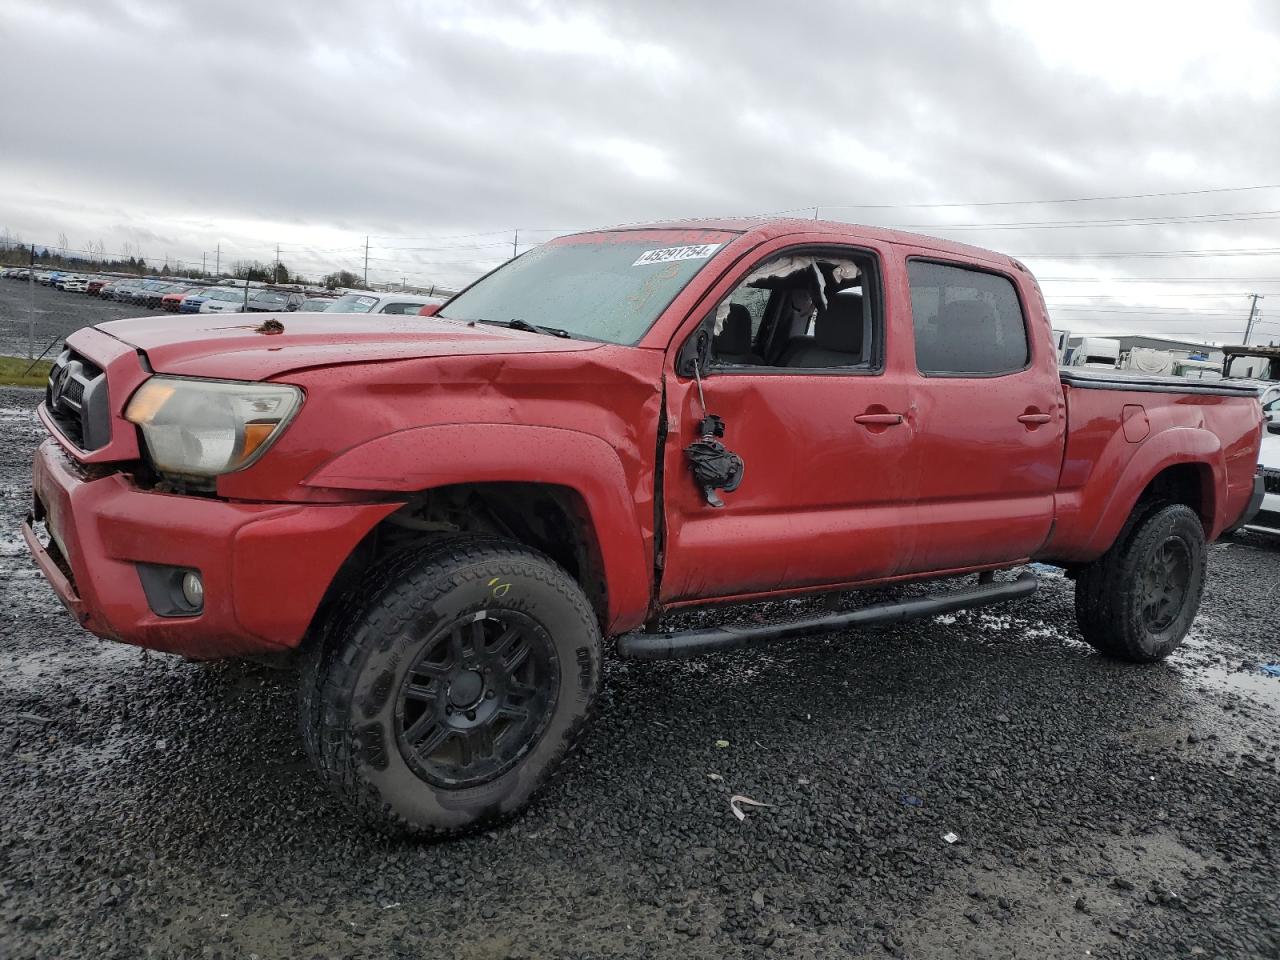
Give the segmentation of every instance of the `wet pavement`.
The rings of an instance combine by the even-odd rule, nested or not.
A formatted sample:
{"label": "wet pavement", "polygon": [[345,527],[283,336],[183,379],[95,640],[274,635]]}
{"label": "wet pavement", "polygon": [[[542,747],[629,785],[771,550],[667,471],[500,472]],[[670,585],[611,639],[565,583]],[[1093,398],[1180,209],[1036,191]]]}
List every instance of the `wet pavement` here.
{"label": "wet pavement", "polygon": [[[1280,661],[1280,545],[1250,536],[1212,547],[1207,596],[1190,640],[1166,663],[1145,667],[1108,662],[1082,643],[1073,624],[1071,582],[1047,570],[1040,593],[1014,605],[680,663],[609,663],[601,718],[560,776],[522,819],[490,833],[439,845],[389,842],[354,825],[307,769],[296,730],[294,676],[242,663],[197,664],[96,640],[75,626],[26,558],[16,526],[27,507],[29,458],[39,438],[34,391],[0,390],[0,952],[3,957],[850,957],[1280,957],[1280,682],[1256,668]],[[733,793],[768,803],[737,822],[728,805]]]}

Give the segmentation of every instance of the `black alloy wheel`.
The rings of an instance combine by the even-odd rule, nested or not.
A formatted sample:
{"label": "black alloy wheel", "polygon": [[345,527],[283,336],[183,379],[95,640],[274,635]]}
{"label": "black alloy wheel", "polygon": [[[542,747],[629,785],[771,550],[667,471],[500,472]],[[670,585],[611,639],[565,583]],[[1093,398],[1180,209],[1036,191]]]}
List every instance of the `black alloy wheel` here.
{"label": "black alloy wheel", "polygon": [[1192,561],[1188,545],[1179,537],[1175,535],[1158,544],[1150,554],[1142,583],[1142,611],[1148,627],[1153,632],[1165,631],[1180,614],[1186,601],[1191,575]]}
{"label": "black alloy wheel", "polygon": [[553,642],[534,620],[514,610],[486,610],[460,618],[438,632],[407,671],[399,693],[396,717],[399,748],[407,763],[429,782],[452,788],[473,787],[492,780],[511,768],[539,740],[558,696],[559,673]]}

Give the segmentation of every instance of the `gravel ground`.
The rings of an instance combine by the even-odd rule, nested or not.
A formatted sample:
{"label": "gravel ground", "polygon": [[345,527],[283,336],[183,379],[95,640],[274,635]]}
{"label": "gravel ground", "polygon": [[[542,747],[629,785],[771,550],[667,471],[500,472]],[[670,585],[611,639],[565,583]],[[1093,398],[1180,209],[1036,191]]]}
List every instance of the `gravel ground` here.
{"label": "gravel ground", "polygon": [[[60,341],[79,327],[129,317],[152,315],[157,312],[141,307],[100,300],[81,293],[63,291],[34,284],[35,321],[34,352],[38,353],[55,341]],[[28,357],[30,337],[30,295],[27,282],[0,277],[0,355]],[[46,356],[56,355],[56,350],[52,348]]]}
{"label": "gravel ground", "polygon": [[[1070,582],[1050,575],[1035,598],[1007,607],[675,664],[609,664],[603,716],[559,778],[522,819],[491,833],[436,846],[389,842],[352,824],[307,769],[295,729],[294,678],[241,663],[200,665],[99,641],[74,626],[27,560],[16,529],[28,499],[28,459],[41,434],[32,416],[34,391],[0,391],[0,790],[0,956],[11,957],[748,957],[1280,957],[1280,682],[1250,668],[1279,661],[1277,547],[1249,537],[1212,548],[1209,589],[1192,638],[1168,663],[1143,668],[1106,661],[1081,642],[1073,625]],[[728,805],[735,792],[772,804],[736,821]]]}

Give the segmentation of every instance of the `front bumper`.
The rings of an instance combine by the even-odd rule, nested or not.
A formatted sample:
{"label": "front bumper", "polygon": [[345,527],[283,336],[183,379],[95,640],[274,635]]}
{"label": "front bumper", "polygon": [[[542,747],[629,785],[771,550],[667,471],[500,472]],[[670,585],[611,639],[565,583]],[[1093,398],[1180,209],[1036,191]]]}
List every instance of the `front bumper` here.
{"label": "front bumper", "polygon": [[[87,472],[50,439],[40,445],[33,466],[33,507],[22,532],[38,566],[77,621],[96,635],[144,647],[204,659],[278,651],[298,646],[339,567],[369,530],[399,506],[394,503],[350,504],[281,504],[241,503],[139,490],[123,473]],[[195,616],[160,616],[150,607],[137,570],[140,563],[198,569],[205,585],[204,609]],[[48,544],[41,541],[41,527],[48,533]]]}

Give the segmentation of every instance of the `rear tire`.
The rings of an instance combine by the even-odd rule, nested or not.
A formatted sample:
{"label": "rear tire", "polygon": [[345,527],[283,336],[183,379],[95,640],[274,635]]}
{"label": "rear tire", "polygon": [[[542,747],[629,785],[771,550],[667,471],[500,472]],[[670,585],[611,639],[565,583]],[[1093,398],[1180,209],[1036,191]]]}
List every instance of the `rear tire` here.
{"label": "rear tire", "polygon": [[302,733],[309,757],[322,778],[360,819],[386,834],[440,838],[499,821],[521,810],[576,743],[593,711],[601,682],[601,641],[594,611],[579,586],[549,558],[520,544],[491,538],[463,537],[394,558],[380,566],[338,606],[347,609],[304,660],[300,702]]}
{"label": "rear tire", "polygon": [[1130,662],[1150,663],[1165,659],[1181,644],[1195,619],[1203,592],[1207,555],[1203,528],[1197,514],[1184,504],[1141,504],[1115,544],[1099,559],[1079,569],[1075,598],[1077,622],[1085,640],[1105,655]]}

